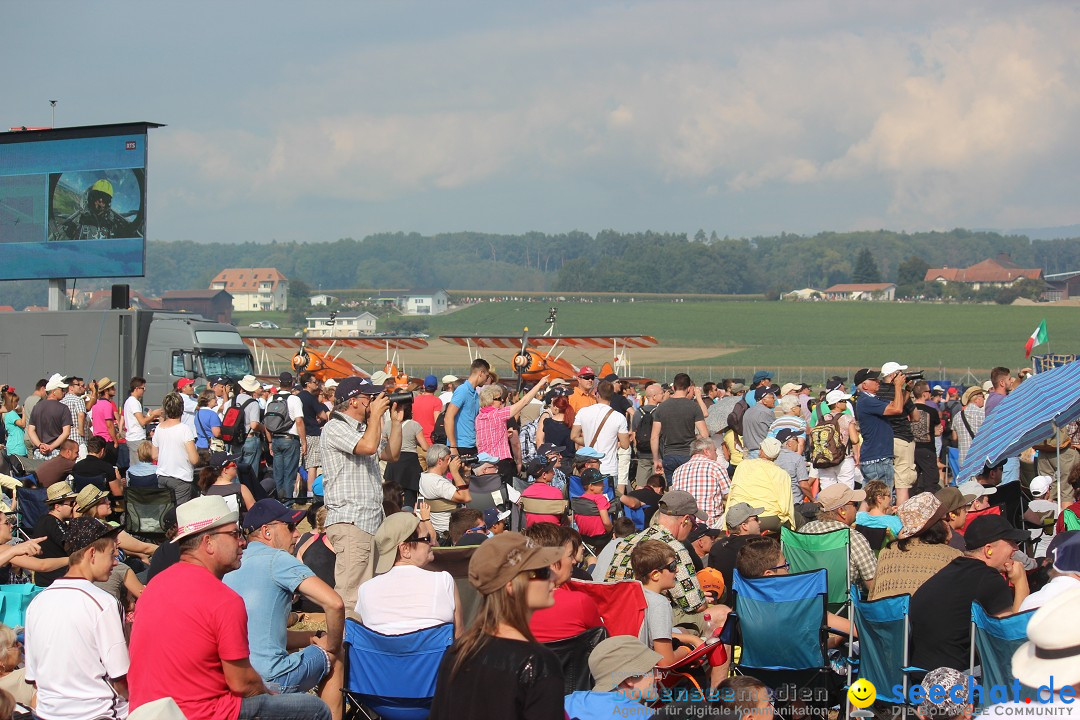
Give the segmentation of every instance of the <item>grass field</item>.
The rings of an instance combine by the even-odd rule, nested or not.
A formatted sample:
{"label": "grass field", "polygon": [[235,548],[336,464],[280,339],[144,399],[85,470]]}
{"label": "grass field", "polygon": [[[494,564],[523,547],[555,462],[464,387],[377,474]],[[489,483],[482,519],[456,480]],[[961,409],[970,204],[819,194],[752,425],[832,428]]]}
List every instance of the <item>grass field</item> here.
{"label": "grass field", "polygon": [[[1051,349],[1056,352],[1080,352],[1080,308],[1070,307],[837,302],[799,303],[759,301],[704,302],[566,303],[559,306],[557,330],[561,334],[639,334],[656,336],[662,346],[717,348],[716,357],[693,359],[692,367],[743,368],[805,368],[810,370],[857,368],[894,360],[931,371],[944,367],[946,377],[968,370],[983,374],[996,364],[1016,368],[1024,366],[1024,343],[1043,317],[1047,322]],[[527,325],[532,334],[542,334],[548,306],[543,303],[489,302],[431,319],[429,332],[433,337],[443,334],[517,334]],[[654,368],[661,364],[650,360],[643,363]],[[1049,352],[1044,345],[1035,352]]]}

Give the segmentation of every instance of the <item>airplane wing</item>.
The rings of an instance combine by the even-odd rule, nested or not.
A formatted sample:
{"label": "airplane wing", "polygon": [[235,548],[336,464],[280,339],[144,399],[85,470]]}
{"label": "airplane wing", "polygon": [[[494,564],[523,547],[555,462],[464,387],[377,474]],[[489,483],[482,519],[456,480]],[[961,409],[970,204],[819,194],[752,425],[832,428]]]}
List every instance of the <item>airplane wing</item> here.
{"label": "airplane wing", "polygon": [[[603,336],[531,336],[527,338],[527,345],[540,348],[553,346],[557,342],[563,346],[581,349],[609,349],[617,345],[624,348],[647,348],[656,346],[658,342],[653,336],[633,335],[605,335]],[[478,335],[474,336],[458,335],[443,335],[439,338],[446,342],[466,347],[470,345],[481,348],[521,349],[521,336],[501,335]]]}
{"label": "airplane wing", "polygon": [[[316,350],[328,348],[332,345],[336,348],[346,348],[376,350],[394,349],[409,350],[418,350],[426,348],[428,344],[425,339],[413,337],[359,337],[343,338],[307,337],[307,346]],[[244,337],[243,340],[249,347],[295,349],[299,349],[302,338],[282,336],[259,336],[257,337]]]}

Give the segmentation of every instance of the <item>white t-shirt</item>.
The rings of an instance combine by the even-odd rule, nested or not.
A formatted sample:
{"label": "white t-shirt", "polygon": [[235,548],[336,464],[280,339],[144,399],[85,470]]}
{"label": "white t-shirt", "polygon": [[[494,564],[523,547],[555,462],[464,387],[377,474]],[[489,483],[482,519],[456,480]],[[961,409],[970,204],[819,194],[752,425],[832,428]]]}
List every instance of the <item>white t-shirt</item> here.
{"label": "white t-shirt", "polygon": [[415,566],[401,565],[360,585],[356,609],[366,627],[382,634],[393,635],[408,633],[446,623],[453,622],[455,608],[454,591],[455,587],[453,577],[447,572],[433,572]]}
{"label": "white t-shirt", "polygon": [[168,427],[159,426],[153,437],[153,445],[158,448],[157,474],[180,479],[190,483],[193,479],[193,467],[189,461],[185,445],[187,441],[195,442],[195,433],[186,425],[182,423]]}
{"label": "white t-shirt", "polygon": [[87,580],[60,578],[29,603],[26,618],[26,681],[36,681],[38,689],[37,714],[49,720],[71,718],[125,718],[128,713],[128,702],[115,691],[105,678],[120,678],[128,675],[129,657],[121,623],[122,611],[117,599]]}
{"label": "white t-shirt", "polygon": [[[419,496],[428,499],[441,499],[450,501],[457,490],[453,482],[446,478],[432,473],[425,472],[421,474],[419,482]],[[431,512],[431,520],[434,528],[440,532],[448,532],[450,512]]]}
{"label": "white t-shirt", "polygon": [[[618,411],[612,412],[605,422],[604,418],[612,408],[608,405],[596,404],[581,409],[575,414],[574,424],[580,426],[582,431],[582,441],[605,455],[600,462],[600,469],[603,474],[616,476],[618,472],[618,435],[628,433],[626,417]],[[599,427],[600,431],[595,441],[591,441]]]}
{"label": "white t-shirt", "polygon": [[303,407],[300,398],[294,394],[290,394],[286,400],[286,403],[290,418],[294,421],[288,431],[288,435],[299,436],[297,422],[303,422]]}
{"label": "white t-shirt", "polygon": [[197,401],[194,397],[181,393],[184,404],[184,411],[181,419],[183,424],[189,427],[195,432],[195,415],[197,408]]}
{"label": "white t-shirt", "polygon": [[125,427],[125,436],[126,440],[132,448],[137,447],[147,436],[145,427],[139,423],[135,415],[143,412],[143,407],[141,401],[133,396],[128,396],[123,405],[123,411]]}

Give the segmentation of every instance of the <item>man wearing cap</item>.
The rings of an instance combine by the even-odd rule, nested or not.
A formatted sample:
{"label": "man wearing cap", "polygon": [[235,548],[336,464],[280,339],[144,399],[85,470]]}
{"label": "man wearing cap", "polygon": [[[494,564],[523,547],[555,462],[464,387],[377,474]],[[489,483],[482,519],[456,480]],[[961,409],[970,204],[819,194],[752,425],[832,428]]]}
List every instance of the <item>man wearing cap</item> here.
{"label": "man wearing cap", "polygon": [[145,414],[142,399],[145,395],[146,379],[138,376],[129,379],[129,395],[123,405],[123,419],[125,442],[118,447],[118,453],[117,466],[123,474],[130,465],[130,456],[137,451],[138,447],[147,437],[145,426],[163,415],[160,407]]}
{"label": "man wearing cap", "polygon": [[585,719],[619,717],[648,718],[653,712],[644,704],[657,699],[655,684],[658,676],[654,667],[663,659],[660,654],[648,648],[637,639],[626,635],[607,638],[599,643],[590,653],[588,661],[590,673],[596,682],[592,690],[574,692],[566,696],[564,705],[567,717]]}
{"label": "man wearing cap", "polygon": [[698,437],[691,444],[691,458],[673,472],[671,485],[672,489],[685,491],[693,497],[706,516],[707,528],[721,528],[725,496],[730,492],[731,483],[726,472],[718,461],[717,449],[711,438]]}
{"label": "man wearing cap", "polygon": [[[40,558],[61,558],[69,556],[65,546],[69,522],[73,516],[76,499],[76,494],[68,481],[64,480],[53,484],[48,489],[46,502],[49,507],[49,512],[41,516],[35,525],[31,534],[35,538],[45,538],[40,542],[41,550]],[[46,572],[38,571],[34,573],[34,583],[41,587],[47,587],[56,579],[64,575],[66,568],[62,567],[57,570]]]}
{"label": "man wearing cap", "polygon": [[853,528],[859,504],[866,499],[866,493],[862,490],[853,490],[842,484],[835,484],[822,490],[814,500],[821,507],[817,517],[800,528],[799,532],[805,534],[821,534],[844,529],[849,530],[849,577],[852,582],[861,582],[868,592],[872,591],[878,561],[865,536]]}
{"label": "man wearing cap", "polygon": [[69,438],[72,426],[71,412],[61,401],[67,391],[68,386],[58,372],[48,380],[45,388],[46,394],[43,400],[36,404],[30,414],[26,429],[28,445],[34,447],[34,457],[38,459],[48,459],[58,454],[60,445]]}
{"label": "man wearing cap", "polygon": [[706,561],[716,540],[723,531],[719,529],[713,529],[703,522],[696,520],[690,533],[683,542],[690,556],[695,568],[695,572],[699,572],[706,567]]}
{"label": "man wearing cap", "polygon": [[922,668],[951,667],[959,670],[968,669],[972,602],[978,601],[990,616],[1001,617],[1017,612],[1029,592],[1027,577],[1022,564],[1012,561],[1012,555],[1028,536],[1025,531],[1014,528],[1001,516],[987,515],[978,518],[971,523],[965,536],[967,550],[924,583],[912,597],[910,604],[911,642],[911,664]]}
{"label": "man wearing cap", "polygon": [[331,715],[323,700],[308,694],[273,694],[251,664],[248,640],[248,619],[243,598],[221,581],[225,574],[239,568],[246,540],[237,525],[238,515],[220,496],[201,496],[177,507],[178,532],[173,542],[179,544],[181,561],[158,573],[139,599],[130,642],[131,667],[129,677],[131,710],[164,697],[173,697],[186,717],[222,720],[246,720],[262,717],[300,720],[306,717],[329,720]]}
{"label": "man wearing cap", "polygon": [[324,499],[327,510],[325,524],[328,537],[336,553],[335,588],[344,601],[347,615],[355,609],[357,588],[363,581],[371,578],[374,568],[374,535],[383,519],[383,501],[382,481],[378,460],[397,461],[401,447],[403,410],[395,406],[390,416],[391,426],[388,435],[383,435],[384,415],[391,404],[381,389],[357,377],[341,379],[335,391],[336,410],[323,428],[322,441],[324,472]]}
{"label": "man wearing cap", "polygon": [[[908,498],[917,480],[917,471],[915,467],[915,448],[912,424],[920,419],[920,412],[916,406],[909,388],[905,385],[903,389],[903,409],[899,415],[889,416],[888,420],[893,430],[893,476],[897,502],[901,503]],[[890,382],[894,375],[908,368],[893,361],[884,364],[881,370],[882,384],[878,392],[878,399],[889,404],[898,392]]]}
{"label": "man wearing cap", "polygon": [[38,691],[35,715],[42,718],[111,718],[118,720],[128,717],[127,678],[130,662],[122,624],[123,610],[116,598],[94,584],[107,581],[116,563],[118,527],[111,527],[94,518],[78,518],[72,521],[65,540],[65,551],[69,556],[68,571],[33,599],[26,612],[26,681],[35,684]]}
{"label": "man wearing cap", "polygon": [[897,369],[891,374],[895,397],[888,404],[876,395],[883,383],[877,371],[864,368],[856,373],[854,380],[859,391],[856,398],[855,414],[862,440],[858,460],[858,465],[864,481],[879,480],[892,490],[894,482],[893,456],[894,452],[894,434],[889,418],[903,414],[904,404],[903,384],[905,380],[902,370]]}
{"label": "man wearing cap", "polygon": [[[248,638],[251,665],[267,684],[276,684],[282,693],[305,693],[317,687],[324,702],[340,715],[342,669],[341,645],[344,632],[344,605],[340,596],[308,567],[291,554],[299,535],[296,525],[306,514],[303,510],[290,510],[272,497],[258,501],[249,509],[242,524],[247,540],[241,567],[224,575],[223,582],[243,598],[248,618]],[[322,607],[326,617],[326,633],[322,634],[287,630],[293,598],[296,593]]]}
{"label": "man wearing cap", "polygon": [[794,529],[794,504],[790,475],[774,463],[783,448],[777,438],[765,438],[760,445],[761,457],[744,460],[735,471],[727,500],[728,506],[742,502],[754,507],[764,508],[760,518],[762,530],[778,531],[782,524]]}
{"label": "man wearing cap", "polygon": [[957,444],[957,465],[954,471],[958,472],[960,467],[965,461],[966,455],[975,436],[978,432],[985,418],[984,404],[985,400],[985,393],[980,386],[972,386],[965,390],[961,399],[962,409],[953,417],[951,430],[953,439]]}
{"label": "man wearing cap", "polygon": [[705,423],[704,405],[697,396],[697,389],[687,373],[677,373],[672,381],[673,394],[654,410],[650,444],[653,456],[653,472],[663,473],[670,483],[675,470],[691,458],[691,445],[696,437],[708,438],[710,434]]}
{"label": "man wearing cap", "polygon": [[570,405],[576,413],[585,407],[591,406],[596,402],[594,388],[596,377],[594,370],[591,366],[582,366],[578,371],[576,376],[577,383],[568,399]]}
{"label": "man wearing cap", "polygon": [[421,425],[426,442],[430,445],[432,444],[431,435],[437,417],[444,405],[434,393],[438,387],[438,379],[433,375],[429,375],[424,378],[423,386],[413,400],[413,418]]}
{"label": "man wearing cap", "polygon": [[1059,544],[1048,553],[1047,559],[1051,561],[1051,580],[1039,590],[1029,595],[1021,604],[1019,609],[1021,612],[1036,609],[1041,607],[1062,594],[1080,588],[1080,535],[1074,535],[1065,541]]}
{"label": "man wearing cap", "polygon": [[754,374],[745,397],[748,407],[753,407],[760,399],[755,392],[759,388],[772,386],[773,374],[767,370],[757,370]]}
{"label": "man wearing cap", "polygon": [[700,626],[701,614],[708,606],[706,597],[697,580],[694,562],[683,543],[690,533],[696,520],[704,521],[708,518],[698,507],[694,497],[683,491],[671,490],[662,497],[651,525],[644,530],[619,540],[605,578],[606,583],[634,578],[631,557],[634,547],[643,540],[652,539],[667,543],[676,553],[679,562],[675,574],[675,586],[666,592],[675,610],[676,624],[687,623]]}
{"label": "man wearing cap", "polygon": [[300,400],[303,411],[306,442],[306,450],[304,454],[304,466],[307,472],[307,495],[313,495],[312,487],[321,467],[320,437],[322,427],[328,419],[327,407],[319,401],[320,381],[311,372],[305,372],[300,377],[301,389],[295,396]]}
{"label": "man wearing cap", "polygon": [[447,445],[453,455],[475,455],[477,450],[476,445],[475,420],[479,410],[479,400],[477,388],[486,384],[490,378],[490,364],[481,358],[476,358],[471,364],[469,377],[455,389],[449,403],[445,403],[444,427],[447,437]]}
{"label": "man wearing cap", "polygon": [[754,507],[744,502],[728,506],[725,517],[728,536],[717,540],[709,552],[708,566],[720,570],[723,576],[728,595],[732,586],[733,576],[738,551],[750,539],[760,537],[760,528],[759,515],[765,508]]}
{"label": "man wearing cap", "polygon": [[438,397],[444,408],[447,406],[452,398],[454,390],[462,381],[456,376],[448,373],[441,378],[441,383],[442,391]]}
{"label": "man wearing cap", "polygon": [[747,458],[753,459],[758,457],[762,441],[768,437],[769,429],[776,418],[775,410],[776,402],[776,389],[772,386],[765,385],[758,388],[754,391],[755,402],[744,414],[742,420],[743,431],[742,435]]}
{"label": "man wearing cap", "polygon": [[182,417],[182,423],[186,425],[194,432],[196,432],[195,419],[195,414],[197,411],[197,400],[195,396],[195,384],[193,379],[185,377],[175,381],[174,386],[174,390],[180,394],[184,403],[184,411]]}

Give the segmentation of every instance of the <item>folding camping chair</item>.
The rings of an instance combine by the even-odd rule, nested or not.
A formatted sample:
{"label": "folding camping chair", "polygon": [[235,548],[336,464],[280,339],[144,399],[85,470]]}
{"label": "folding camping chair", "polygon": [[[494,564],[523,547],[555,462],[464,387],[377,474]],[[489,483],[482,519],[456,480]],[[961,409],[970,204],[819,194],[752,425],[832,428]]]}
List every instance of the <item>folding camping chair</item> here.
{"label": "folding camping chair", "polygon": [[734,611],[738,621],[740,656],[735,668],[738,673],[754,676],[773,689],[794,685],[802,693],[808,688],[812,706],[827,708],[832,704],[829,695],[829,668],[826,645],[828,633],[826,603],[828,588],[827,573],[823,568],[802,573],[746,579],[736,569],[733,574]]}
{"label": "folding camping chair", "polygon": [[[1035,611],[1031,610],[1000,618],[989,615],[979,602],[973,602],[971,616],[972,625],[969,658],[969,674],[973,674],[976,666],[976,650],[981,664],[981,687],[988,688],[995,685],[1002,686],[1010,686],[1013,680],[1011,666],[1013,653],[1027,640],[1026,628]],[[1027,697],[1035,697],[1033,689],[1021,686],[1021,701]],[[978,704],[990,704],[987,698],[980,698],[984,701]]]}
{"label": "folding camping chair", "polygon": [[635,580],[625,580],[613,582],[604,582],[569,580],[566,585],[572,590],[585,593],[596,603],[610,636],[628,635],[638,637],[643,626],[647,604],[641,583]]}
{"label": "folding camping chair", "polygon": [[[585,535],[578,524],[577,520],[578,516],[600,517],[600,511],[596,502],[590,498],[578,497],[569,500],[572,513],[572,525],[582,536],[582,540],[588,550],[594,555],[598,554],[612,539],[610,531],[599,536]],[[614,510],[614,504],[610,507]]]}
{"label": "folding camping chair", "polygon": [[641,531],[645,529],[645,512],[649,505],[642,504],[636,508],[629,508],[621,503],[625,517],[629,518],[634,524],[637,531]]}
{"label": "folding camping chair", "polygon": [[851,582],[850,575],[850,529],[845,528],[819,534],[798,533],[782,526],[781,540],[784,556],[790,564],[791,574],[822,569],[828,571],[828,610],[835,613],[850,614],[841,612],[850,601],[849,590]]}
{"label": "folding camping chair", "polygon": [[590,690],[594,684],[588,665],[588,658],[593,649],[610,635],[604,626],[598,626],[573,637],[557,641],[548,642],[542,644],[554,652],[562,668],[564,680],[564,694],[582,690]]}
{"label": "folding camping chair", "polygon": [[438,669],[446,650],[454,640],[453,624],[449,623],[402,635],[385,635],[371,630],[351,619],[347,619],[345,633],[345,679],[343,691],[346,707],[345,718],[357,718],[395,720],[422,720],[428,717],[436,686]]}
{"label": "folding camping chair", "polygon": [[[854,585],[851,589],[854,623],[859,641],[858,676],[872,683],[877,691],[877,701],[903,707],[906,715],[907,708],[905,702],[909,685],[909,672],[915,668],[908,668],[910,627],[908,617],[910,595],[906,594],[870,601],[862,600],[859,590]],[[893,696],[892,689],[898,686],[903,687],[903,696]]]}
{"label": "folding camping chair", "polygon": [[[574,475],[567,476],[567,485],[568,497],[572,499],[580,497],[586,492],[581,480],[580,476]],[[603,477],[604,484],[603,487],[603,493],[611,503],[615,503],[616,499],[611,476],[605,475]]]}
{"label": "folding camping chair", "polygon": [[48,513],[47,488],[28,488],[24,487],[15,489],[15,501],[17,508],[17,518],[20,530],[28,537],[40,518]]}
{"label": "folding camping chair", "polygon": [[124,530],[134,535],[165,535],[164,516],[169,510],[176,507],[174,492],[168,488],[129,487],[124,490],[125,512]]}
{"label": "folding camping chair", "polygon": [[81,475],[72,475],[72,487],[77,493],[87,486],[92,485],[97,488],[106,492],[110,490],[106,477],[102,475],[87,476]]}
{"label": "folding camping chair", "polygon": [[455,547],[432,547],[433,559],[425,568],[433,572],[443,571],[448,572],[454,580],[459,597],[464,626],[470,625],[480,605],[482,598],[477,590],[468,579],[468,566],[472,556],[478,545]]}

